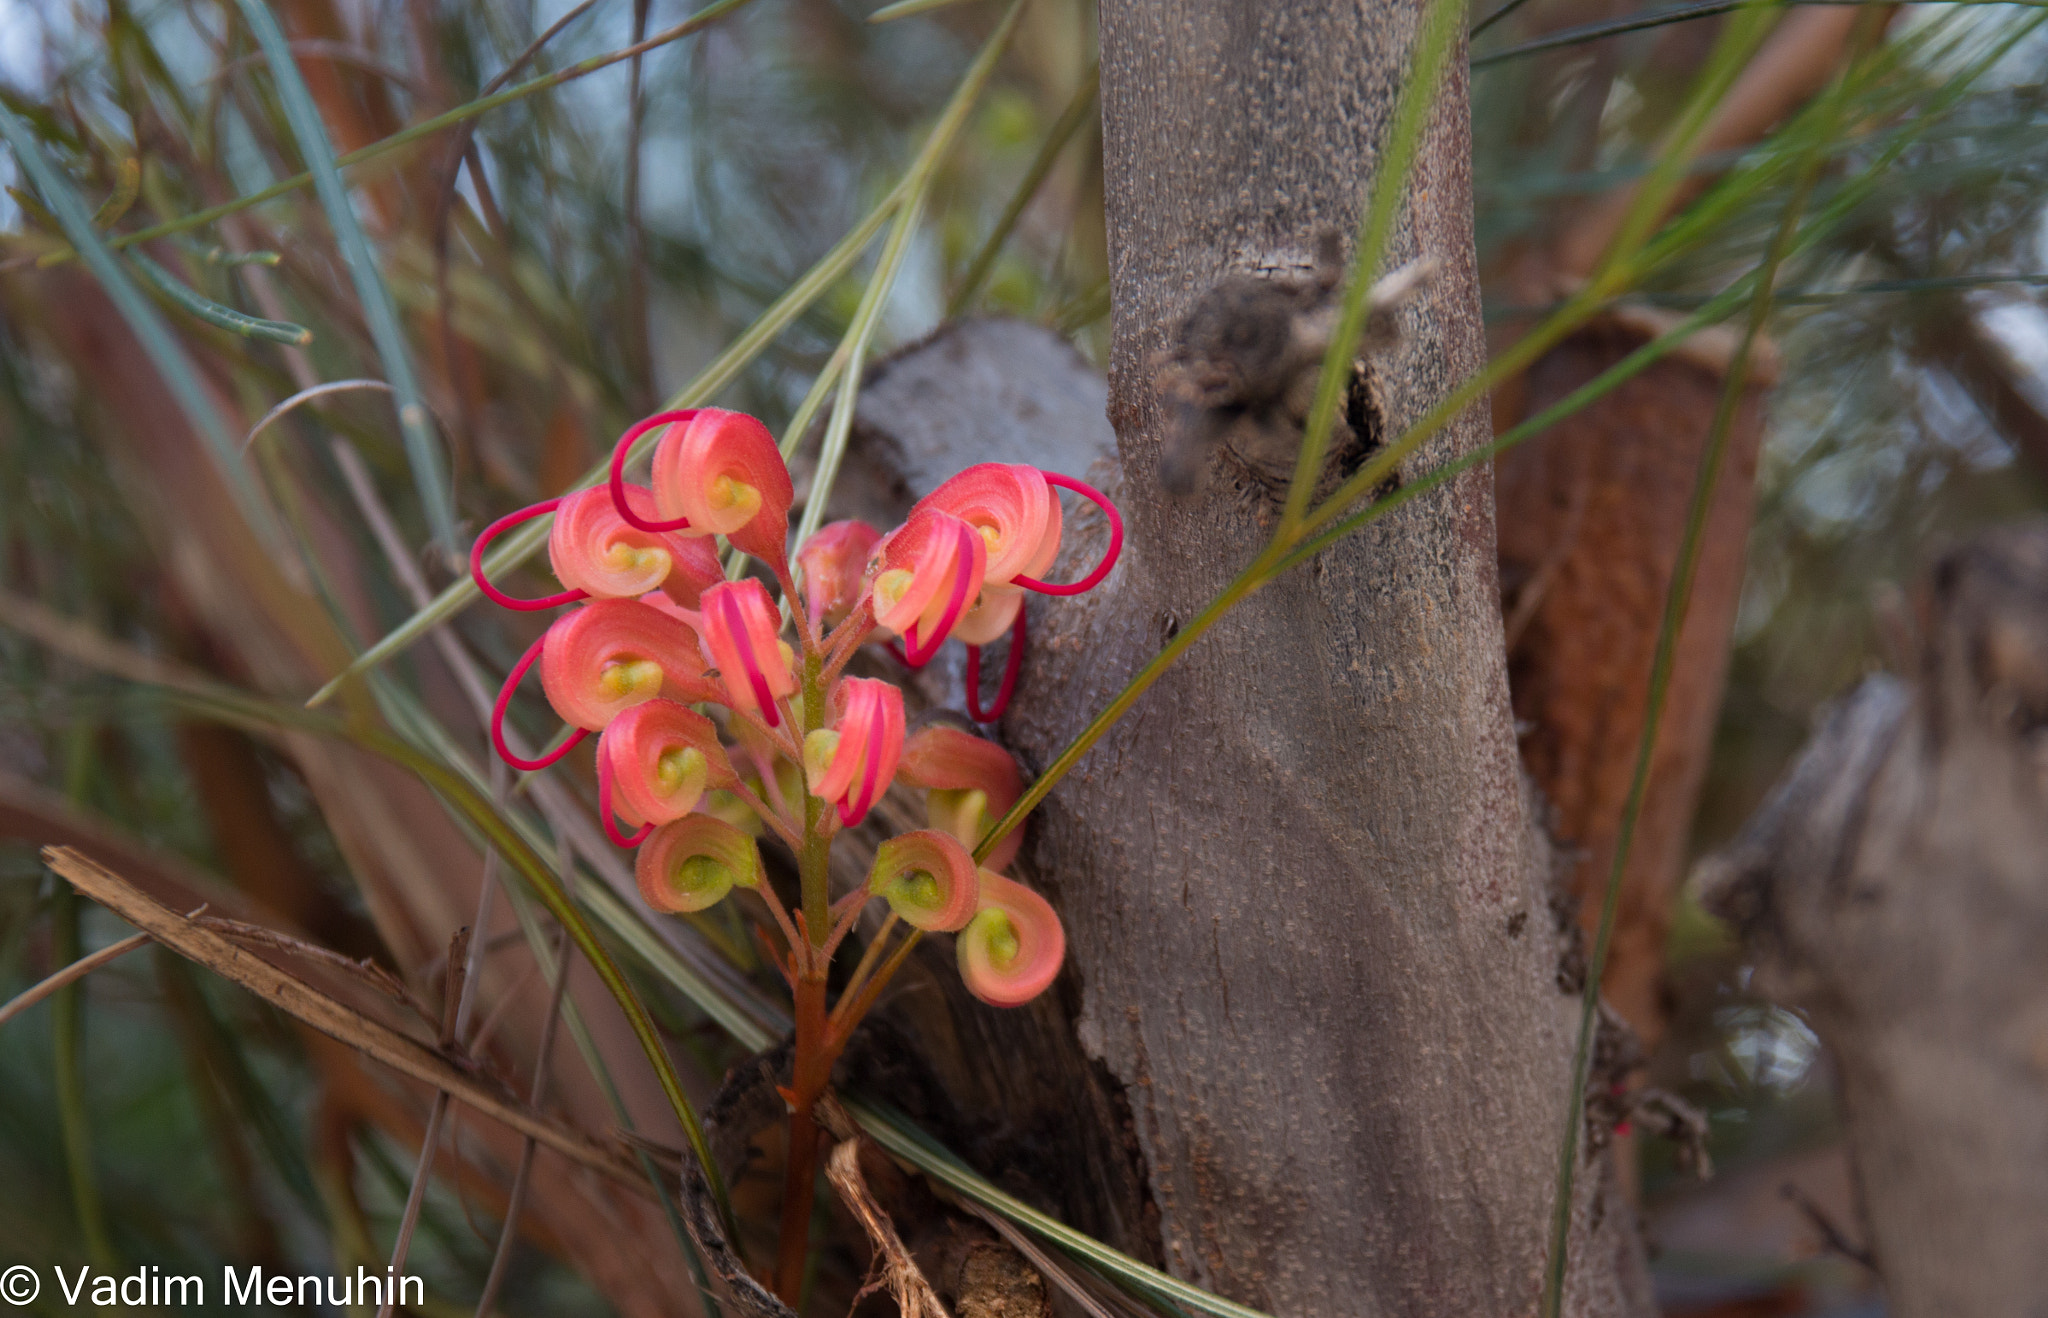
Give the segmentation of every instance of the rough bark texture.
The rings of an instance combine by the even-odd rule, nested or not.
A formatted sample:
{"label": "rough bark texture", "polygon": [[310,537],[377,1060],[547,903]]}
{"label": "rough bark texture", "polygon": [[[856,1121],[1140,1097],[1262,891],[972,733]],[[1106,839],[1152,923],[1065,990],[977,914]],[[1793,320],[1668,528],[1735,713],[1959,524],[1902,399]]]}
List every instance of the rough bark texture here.
{"label": "rough bark texture", "polygon": [[2048,1313],[2048,1180],[2048,978],[2048,712],[2048,522],[1992,534],[1937,565],[1922,604],[1923,653],[1917,681],[1874,676],[1839,705],[1736,844],[1713,864],[1706,891],[1710,906],[1738,922],[1759,963],[1758,988],[1804,1012],[1833,1054],[1873,1252],[1899,1317]]}
{"label": "rough bark texture", "polygon": [[[1677,356],[1658,364],[1500,461],[1496,471],[1499,547],[1510,683],[1525,765],[1552,811],[1552,834],[1570,853],[1570,887],[1589,935],[1596,923],[1643,730],[1650,670],[1670,583],[1724,374],[1717,363]],[[1602,993],[1652,1047],[1665,1022],[1663,948],[1695,806],[1710,755],[1741,587],[1762,423],[1754,397],[1736,415],[1678,648],[1649,786],[1628,861]],[[1651,338],[1651,329],[1610,318],[1571,337],[1532,366],[1517,390],[1522,415],[1540,412]]]}
{"label": "rough bark texture", "polygon": [[[846,1078],[905,1107],[1006,1189],[1153,1263],[1160,1262],[1157,1225],[1122,1089],[1074,1043],[1075,986],[1069,978],[1024,1008],[996,1011],[964,992],[948,938],[932,938],[899,976],[884,1013],[908,1047],[892,1060],[890,1037],[846,1061]],[[977,461],[1023,461],[1076,477],[1104,481],[1113,470],[1115,438],[1105,415],[1107,387],[1100,373],[1067,343],[1045,328],[1012,319],[981,319],[954,323],[876,367],[860,397],[855,446],[834,491],[834,516],[860,516],[883,528],[901,521],[913,502],[964,466]],[[872,823],[834,848],[835,875],[848,886],[863,881],[880,838],[926,824],[916,795],[898,787],[883,798]],[[951,645],[907,686],[912,706],[964,708],[960,647]],[[1099,553],[1101,520],[1079,513],[1068,523],[1077,556]],[[1055,600],[1033,607],[1032,627],[1048,623],[1074,602]],[[1047,886],[1025,856],[1010,872],[1035,886]],[[1040,635],[1030,648],[1041,660],[1064,643]]]}
{"label": "rough bark texture", "polygon": [[[1501,643],[1490,483],[1483,471],[1413,505],[1256,596],[1202,640],[1053,794],[1025,855],[1067,920],[1070,970],[1061,987],[1074,1033],[1042,1032],[1044,1052],[983,1054],[981,1086],[1003,1113],[1039,1068],[1100,1076],[1132,1115],[1126,1158],[1151,1202],[1109,1224],[1114,1240],[1224,1294],[1281,1314],[1528,1314],[1535,1310],[1569,1075],[1571,1001],[1558,991],[1558,949],[1546,911],[1547,866],[1518,779]],[[1103,90],[1115,333],[1109,400],[1130,534],[1123,565],[1094,595],[1033,608],[1033,651],[1006,733],[1030,770],[1042,766],[1265,541],[1274,509],[1261,489],[1222,478],[1185,504],[1158,495],[1157,467],[1168,424],[1151,363],[1192,301],[1231,271],[1306,267],[1321,230],[1349,230],[1405,63],[1413,12],[1328,4],[1280,7],[1158,2],[1103,7]],[[1445,272],[1404,315],[1401,347],[1373,363],[1372,394],[1391,434],[1483,361],[1471,248],[1464,81],[1455,75],[1434,121],[1389,263],[1434,255]],[[1634,1224],[1597,1158],[1583,1170],[1569,1312],[1646,1312]],[[1483,408],[1467,415],[1411,460],[1416,471],[1485,439]],[[1067,1125],[1099,1124],[1101,1108],[1070,1100]],[[1081,525],[1063,575],[1093,550]],[[1117,1131],[1069,1141],[1116,1153]]]}

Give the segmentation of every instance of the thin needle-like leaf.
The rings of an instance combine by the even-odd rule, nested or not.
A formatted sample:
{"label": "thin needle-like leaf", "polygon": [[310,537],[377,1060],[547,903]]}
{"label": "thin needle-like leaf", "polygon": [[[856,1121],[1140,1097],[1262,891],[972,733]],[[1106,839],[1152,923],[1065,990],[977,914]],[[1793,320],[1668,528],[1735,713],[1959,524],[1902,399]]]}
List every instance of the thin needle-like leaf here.
{"label": "thin needle-like leaf", "polygon": [[18,995],[0,1007],[0,1026],[61,989],[103,966],[152,941],[149,934],[136,934],[74,961]]}
{"label": "thin needle-like leaf", "polygon": [[845,1102],[848,1111],[878,1144],[964,1197],[1030,1229],[1038,1235],[1141,1288],[1218,1318],[1268,1318],[1259,1311],[1217,1296],[1135,1260],[1007,1194],[930,1140],[894,1111],[854,1099]]}
{"label": "thin needle-like leaf", "polygon": [[364,390],[391,392],[391,386],[383,381],[367,379],[355,379],[332,382],[304,389],[279,403],[263,416],[243,439],[242,448],[245,452],[263,431],[296,408],[317,398],[344,392]]}
{"label": "thin needle-like leaf", "polygon": [[312,332],[305,326],[255,317],[207,299],[183,283],[144,253],[132,251],[127,258],[150,284],[189,314],[205,322],[245,337],[258,338],[294,346],[304,346],[312,341]]}
{"label": "thin needle-like leaf", "polygon": [[0,103],[0,133],[9,143],[24,174],[31,180],[51,212],[133,332],[204,446],[248,523],[273,549],[282,546],[283,538],[274,513],[241,461],[230,427],[199,378],[193,364],[152,305],[93,228],[83,202],[43,152],[27,125],[10,109]]}
{"label": "thin needle-like leaf", "polygon": [[[1645,716],[1628,793],[1623,807],[1583,988],[1553,1211],[1541,1314],[1556,1318],[1562,1313],[1573,1213],[1572,1199],[1603,972],[1612,938],[1624,874],[1646,794],[1682,626],[1684,622],[1733,423],[1748,386],[1752,350],[1769,319],[1777,270],[1793,249],[1802,216],[1826,155],[1816,145],[1808,150],[1781,219],[1757,271],[1748,316],[1739,346],[1730,363],[1709,431],[1665,603],[1651,664]],[[1861,48],[1876,31],[1877,10],[1860,15],[1851,48]],[[1843,98],[1839,93],[1825,101],[1838,116]]]}
{"label": "thin needle-like leaf", "polygon": [[433,430],[395,304],[341,177],[326,127],[293,58],[288,42],[264,0],[238,0],[240,11],[268,61],[278,96],[357,294],[370,333],[395,398],[407,460],[429,525],[446,554],[457,552],[454,507],[443,453]]}
{"label": "thin needle-like leaf", "polygon": [[867,21],[872,24],[880,24],[931,11],[958,3],[963,0],[896,0],[870,13]]}
{"label": "thin needle-like leaf", "polygon": [[1368,202],[1362,209],[1348,281],[1341,299],[1338,323],[1324,356],[1295,469],[1275,539],[1289,537],[1304,515],[1321,473],[1339,402],[1351,381],[1353,357],[1366,326],[1372,288],[1407,185],[1409,173],[1430,115],[1464,7],[1460,0],[1430,0],[1419,20],[1409,75],[1398,96]]}
{"label": "thin needle-like leaf", "polygon": [[849,439],[865,356],[900,269],[940,164],[991,75],[1021,15],[1025,0],[1016,0],[982,46],[906,174],[904,202],[842,345],[847,356],[804,510],[795,534],[795,542],[801,546],[819,528]]}
{"label": "thin needle-like leaf", "polygon": [[972,261],[947,306],[946,315],[949,319],[960,316],[979,294],[1011,232],[1077,131],[1087,122],[1099,92],[1100,62],[1092,62],[1062,113],[1056,121],[978,253]]}

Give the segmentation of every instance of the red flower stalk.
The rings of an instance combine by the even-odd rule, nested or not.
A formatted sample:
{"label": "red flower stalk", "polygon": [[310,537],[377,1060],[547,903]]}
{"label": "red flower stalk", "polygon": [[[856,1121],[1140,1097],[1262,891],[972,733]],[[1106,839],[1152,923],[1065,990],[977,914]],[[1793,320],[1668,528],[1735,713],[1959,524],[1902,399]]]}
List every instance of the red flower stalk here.
{"label": "red flower stalk", "polygon": [[824,525],[799,548],[795,557],[804,577],[804,594],[807,615],[820,627],[835,626],[849,615],[859,599],[869,559],[881,535],[873,527],[856,520],[841,520]]}
{"label": "red flower stalk", "polygon": [[902,693],[897,687],[877,679],[847,678],[832,693],[833,717],[830,728],[813,731],[804,741],[805,772],[811,794],[836,805],[843,825],[850,827],[860,822],[894,777],[903,748],[905,723]]}
{"label": "red flower stalk", "polygon": [[657,828],[635,857],[636,882],[642,896],[656,911],[684,913],[704,910],[720,901],[735,887],[758,887],[763,867],[755,841],[729,824],[708,815],[693,814]]}
{"label": "red flower stalk", "polygon": [[[681,603],[694,608],[703,589],[724,577],[711,540],[670,532],[650,532],[637,529],[620,517],[609,490],[595,487],[566,496],[559,501],[548,544],[551,567],[564,584],[598,598],[631,598],[662,588]],[[640,486],[624,486],[628,505],[648,516],[655,511],[652,493]]]}
{"label": "red flower stalk", "polygon": [[543,639],[541,657],[542,681],[551,705],[568,724],[593,731],[602,730],[619,712],[661,695],[690,702],[723,699],[705,678],[696,638],[688,626],[674,616],[636,600],[598,600],[557,620]]}
{"label": "red flower stalk", "polygon": [[1015,584],[1040,593],[1064,596],[1080,594],[1091,589],[1105,578],[1119,557],[1124,537],[1124,530],[1121,515],[1113,503],[1099,491],[1086,483],[1052,472],[1043,472],[1047,484],[1072,490],[1088,498],[1100,508],[1108,521],[1110,538],[1102,560],[1091,572],[1076,582],[1065,584],[1048,583],[1031,576],[1020,575],[1012,579]]}
{"label": "red flower stalk", "polygon": [[776,700],[794,693],[798,687],[791,654],[779,637],[781,614],[760,581],[745,578],[731,582],[724,582],[704,592],[702,599],[702,632],[717,666],[726,695],[719,701],[738,711],[757,712],[768,727],[780,726]]}
{"label": "red flower stalk", "polygon": [[1064,957],[1064,932],[1056,914],[1043,898],[1023,885],[985,869],[980,872],[980,909],[956,939],[956,951],[962,980],[973,995],[995,1007],[1021,1006],[1042,992],[1056,976]]}
{"label": "red flower stalk", "polygon": [[[1023,794],[1022,776],[1012,755],[1000,745],[955,727],[937,723],[920,730],[906,741],[896,779],[909,786],[926,789],[927,814],[930,824],[973,848]],[[1013,861],[1022,841],[1022,829],[1013,829],[983,862],[989,869],[1002,870]]]}
{"label": "red flower stalk", "polygon": [[889,839],[880,845],[866,885],[868,894],[886,899],[897,916],[914,927],[926,931],[955,931],[965,927],[980,907],[979,874],[967,849],[953,836],[933,830],[919,830]]}
{"label": "red flower stalk", "polygon": [[702,408],[686,419],[670,425],[655,449],[652,481],[657,504],[664,517],[686,517],[692,535],[724,535],[733,546],[774,566],[780,574],[786,566],[789,509],[794,496],[787,468],[771,435],[761,422],[743,413]]}
{"label": "red flower stalk", "polygon": [[484,574],[483,559],[488,546],[503,532],[530,519],[556,510],[563,500],[558,498],[546,500],[511,513],[494,521],[473,542],[469,563],[470,575],[482,594],[503,607],[521,611],[535,611],[554,607],[587,598],[589,592],[574,586],[565,591],[545,597],[526,599],[511,596],[498,589]]}

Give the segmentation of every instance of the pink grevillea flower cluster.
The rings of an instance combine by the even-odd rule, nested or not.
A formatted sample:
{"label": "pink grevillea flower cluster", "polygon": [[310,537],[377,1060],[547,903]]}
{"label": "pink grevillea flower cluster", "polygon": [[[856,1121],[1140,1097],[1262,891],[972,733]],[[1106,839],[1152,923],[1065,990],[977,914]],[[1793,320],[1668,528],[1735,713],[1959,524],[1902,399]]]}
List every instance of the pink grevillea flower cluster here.
{"label": "pink grevillea flower cluster", "polygon": [[[1096,586],[1115,563],[1123,533],[1115,507],[1086,484],[1021,464],[980,464],[946,481],[887,534],[856,521],[829,524],[788,555],[792,479],[767,429],[751,416],[712,408],[650,416],[620,438],[606,484],[532,506],[492,524],[472,550],[471,574],[488,597],[515,610],[568,607],[515,665],[496,703],[491,733],[498,753],[516,769],[542,770],[594,731],[601,821],[616,844],[638,848],[635,871],[645,900],[663,912],[700,912],[740,887],[757,892],[787,941],[780,965],[799,996],[800,1036],[804,983],[815,982],[822,1003],[823,969],[864,903],[879,898],[913,930],[954,933],[962,979],[981,1000],[1006,1007],[1028,1001],[1051,983],[1065,954],[1062,927],[1045,899],[1005,874],[1022,836],[1012,829],[979,865],[971,854],[1024,792],[1017,765],[1005,749],[962,728],[937,722],[912,733],[898,685],[844,672],[864,643],[879,643],[903,665],[921,668],[951,639],[967,645],[967,712],[989,722],[1008,707],[1025,644],[1025,592],[1070,595]],[[836,830],[860,824],[893,782],[925,793],[928,826],[884,841],[864,887],[829,903],[807,890],[799,910],[786,909],[767,880],[757,839],[771,833],[814,870]],[[561,592],[534,599],[512,598],[484,577],[484,550],[503,530],[547,511],[556,514],[547,548]],[[1045,581],[1061,546],[1063,488],[1100,505],[1112,528],[1107,554],[1084,579],[1065,585]],[[528,760],[506,745],[503,722],[514,691],[537,662],[548,702],[573,731],[550,753]],[[876,968],[872,952],[832,1015],[843,1037],[901,958]],[[996,698],[982,703],[980,650],[1006,634],[1011,638]],[[754,575],[726,579],[718,539],[766,567],[782,600]],[[625,481],[626,459],[636,440],[658,430],[647,487]]]}

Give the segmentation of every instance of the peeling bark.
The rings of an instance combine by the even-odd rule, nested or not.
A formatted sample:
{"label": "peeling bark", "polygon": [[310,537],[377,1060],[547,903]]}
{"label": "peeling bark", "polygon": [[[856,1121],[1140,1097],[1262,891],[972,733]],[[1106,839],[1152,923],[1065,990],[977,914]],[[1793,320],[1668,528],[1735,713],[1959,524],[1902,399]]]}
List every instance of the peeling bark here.
{"label": "peeling bark", "polygon": [[[1551,812],[1547,826],[1570,855],[1570,886],[1588,937],[1596,925],[1642,736],[1654,651],[1700,463],[1725,374],[1722,363],[1679,356],[1658,363],[1539,438],[1507,453],[1496,467],[1501,572],[1510,682],[1524,763]],[[1712,747],[1741,589],[1762,425],[1754,391],[1735,417],[1677,650],[1645,801],[1624,875],[1603,995],[1652,1048],[1665,1024],[1664,945],[1695,808]],[[1534,414],[1583,385],[1653,336],[1650,328],[1610,317],[1573,335],[1530,368],[1517,390],[1521,415]]]}
{"label": "peeling bark", "polygon": [[1804,1013],[1833,1056],[1873,1254],[1898,1316],[2038,1314],[2048,1290],[2048,1180],[2048,957],[2048,644],[2048,521],[1995,532],[1939,561],[1922,596],[1920,670],[1911,681],[1874,676],[1841,702],[1735,844],[1712,862],[1705,884],[1708,906],[1736,922],[1759,965],[1755,988]]}

